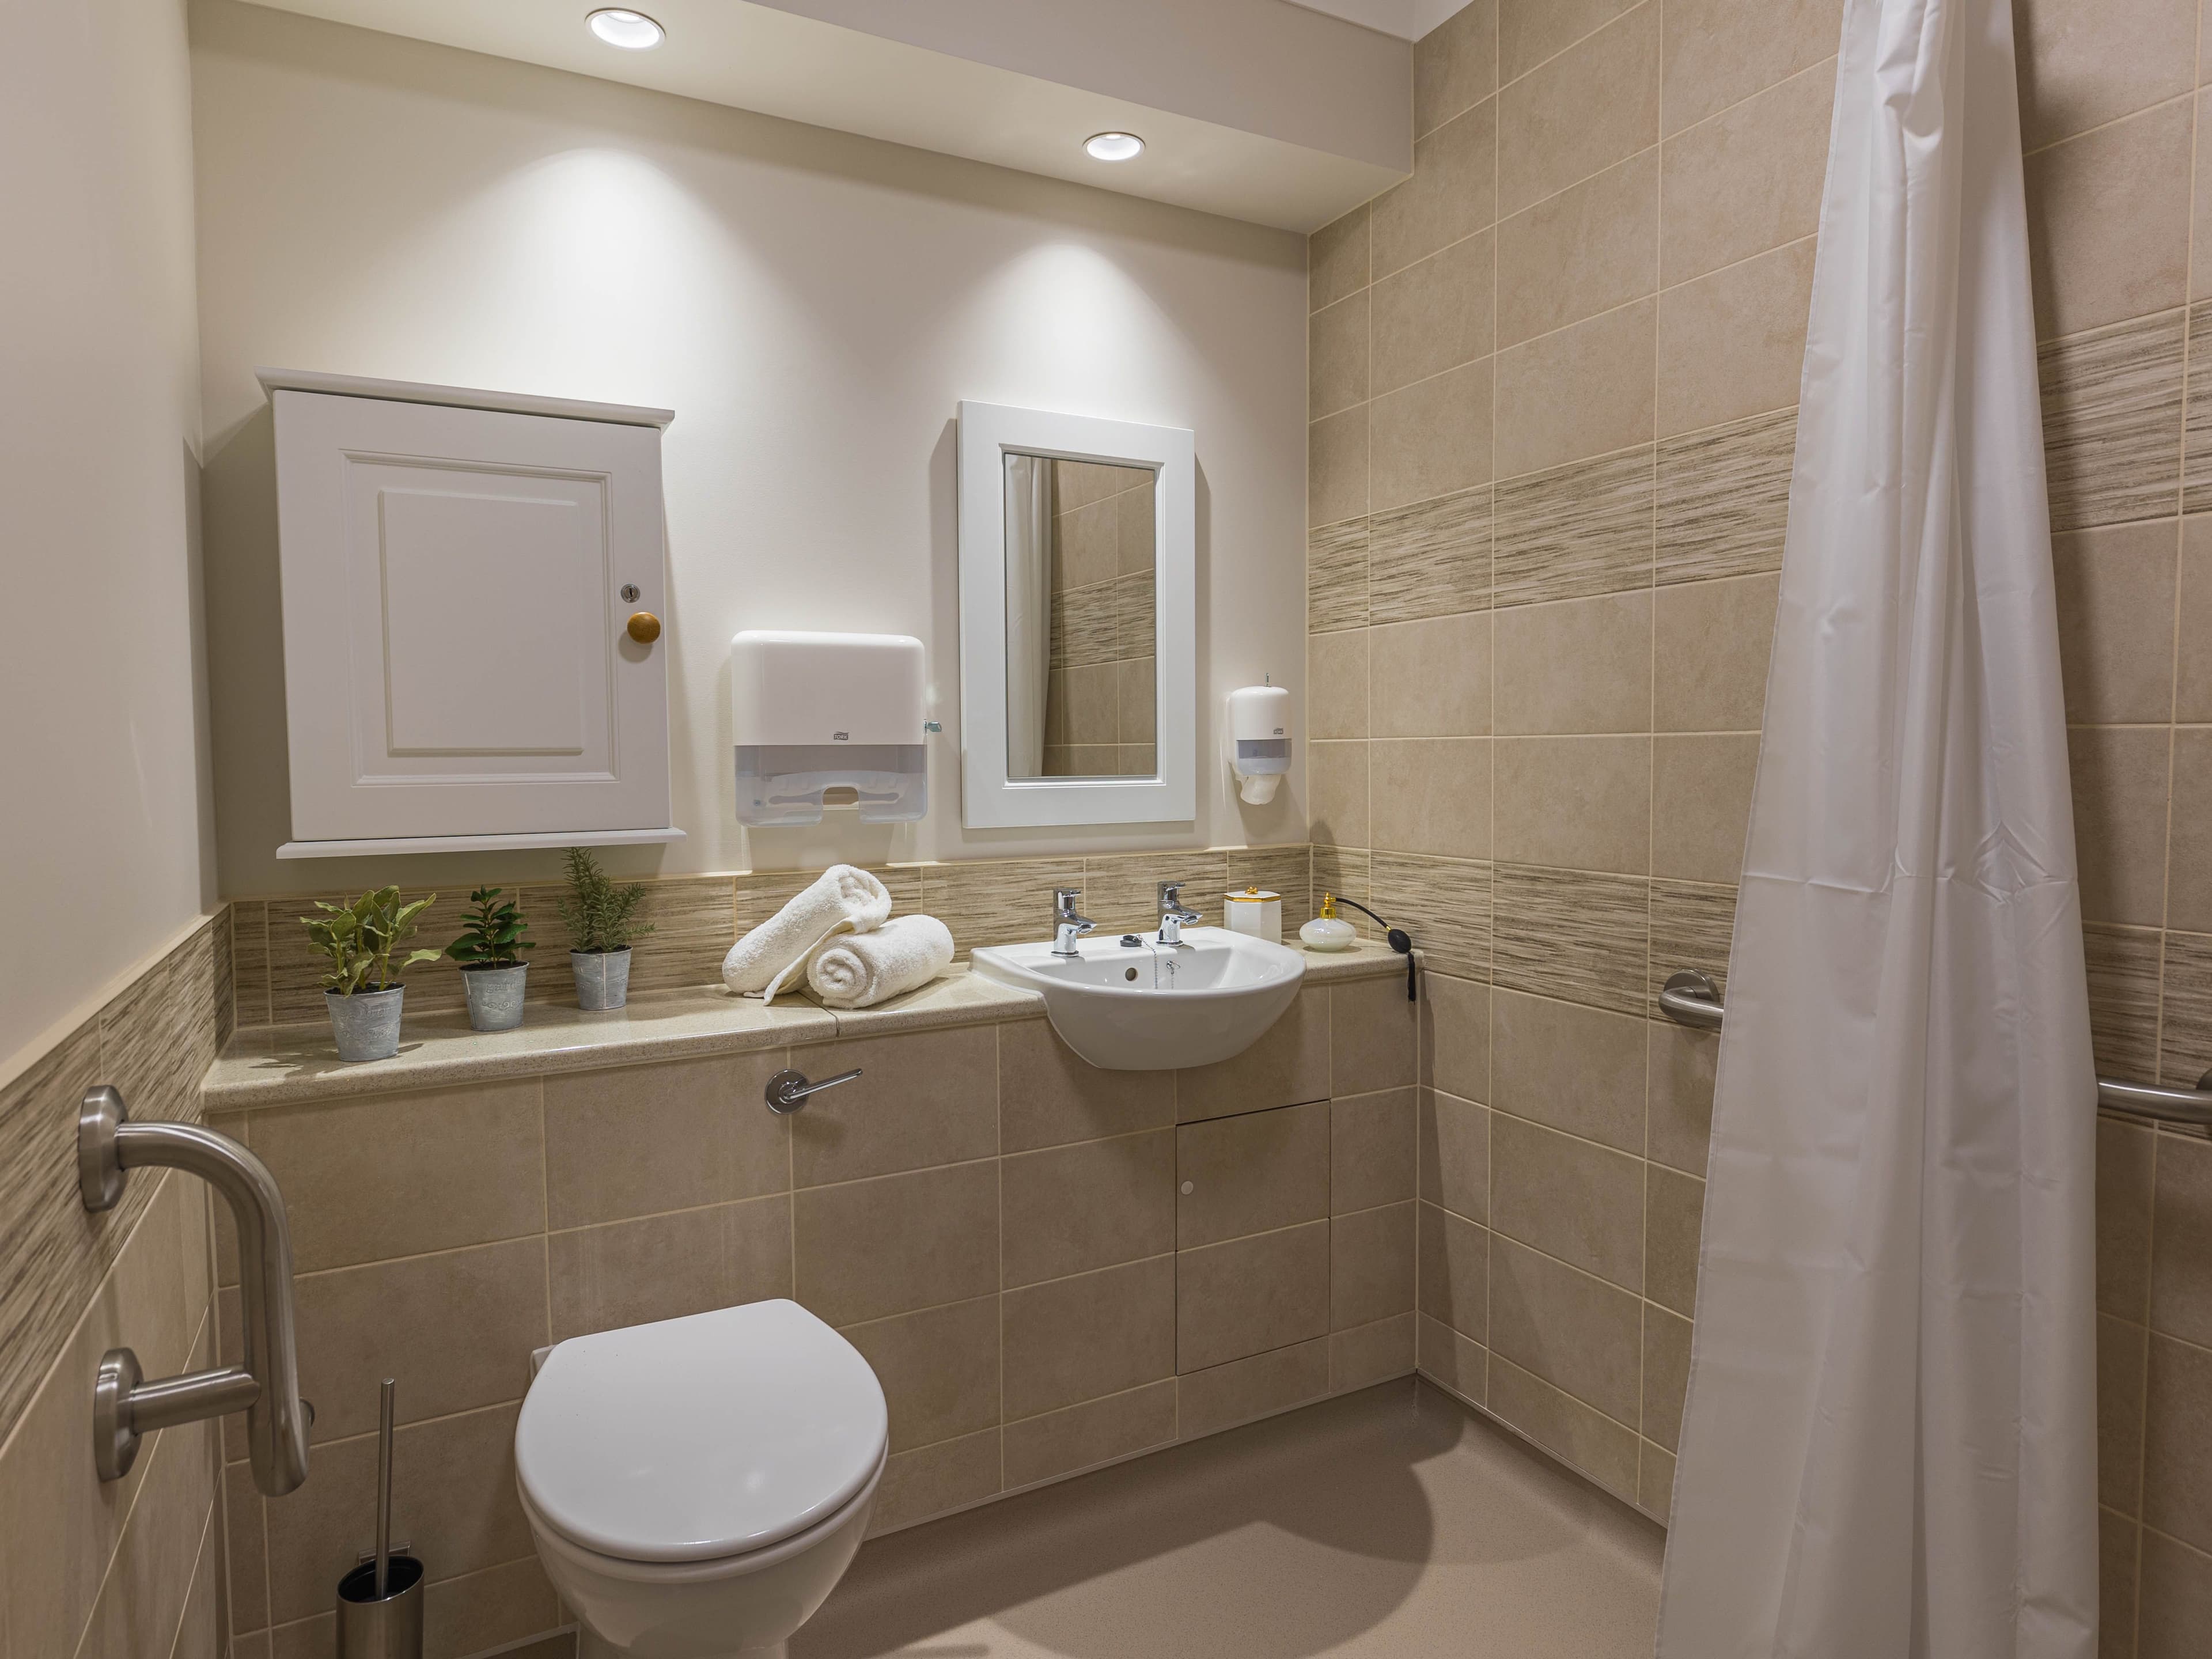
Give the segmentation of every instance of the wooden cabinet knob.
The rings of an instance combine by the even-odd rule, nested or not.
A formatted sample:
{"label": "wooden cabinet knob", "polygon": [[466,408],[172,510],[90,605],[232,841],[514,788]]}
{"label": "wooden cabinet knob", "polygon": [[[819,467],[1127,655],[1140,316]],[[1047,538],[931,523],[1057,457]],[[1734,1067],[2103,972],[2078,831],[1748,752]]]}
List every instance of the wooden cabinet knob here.
{"label": "wooden cabinet knob", "polygon": [[658,639],[662,630],[662,623],[658,617],[647,611],[640,611],[632,614],[628,620],[627,630],[630,638],[641,644],[649,645]]}

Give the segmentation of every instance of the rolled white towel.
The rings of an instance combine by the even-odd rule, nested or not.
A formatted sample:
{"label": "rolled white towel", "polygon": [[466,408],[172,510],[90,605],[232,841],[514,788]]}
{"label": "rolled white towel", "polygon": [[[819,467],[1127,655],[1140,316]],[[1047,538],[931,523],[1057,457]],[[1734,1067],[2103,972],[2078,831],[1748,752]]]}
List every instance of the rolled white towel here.
{"label": "rolled white towel", "polygon": [[856,866],[834,865],[772,916],[741,938],[726,956],[722,971],[725,986],[738,994],[761,996],[768,1001],[803,972],[807,955],[827,939],[840,933],[870,931],[880,926],[890,915],[892,902],[888,890],[876,877]]}
{"label": "rolled white towel", "polygon": [[874,931],[828,941],[811,956],[807,972],[810,987],[824,1005],[844,1008],[866,1007],[924,985],[952,963],[955,943],[947,927],[935,917],[916,915],[893,918]]}

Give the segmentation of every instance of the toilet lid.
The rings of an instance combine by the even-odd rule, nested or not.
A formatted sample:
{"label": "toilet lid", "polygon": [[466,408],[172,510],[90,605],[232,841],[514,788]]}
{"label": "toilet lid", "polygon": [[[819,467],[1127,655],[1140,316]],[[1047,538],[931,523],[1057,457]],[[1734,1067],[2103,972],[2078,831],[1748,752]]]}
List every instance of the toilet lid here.
{"label": "toilet lid", "polygon": [[858,1350],[815,1316],[789,1300],[773,1300],[568,1340],[554,1347],[526,1394],[515,1433],[518,1475],[526,1499],[544,1521],[575,1545],[624,1560],[684,1561],[716,1559],[763,1548],[823,1521],[855,1498],[873,1475],[887,1449],[887,1410],[880,1383]]}

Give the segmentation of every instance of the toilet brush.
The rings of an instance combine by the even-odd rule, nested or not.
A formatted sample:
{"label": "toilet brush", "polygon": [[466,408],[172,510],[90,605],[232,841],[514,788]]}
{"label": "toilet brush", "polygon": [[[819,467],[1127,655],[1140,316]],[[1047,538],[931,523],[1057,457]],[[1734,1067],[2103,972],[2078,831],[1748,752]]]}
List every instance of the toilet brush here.
{"label": "toilet brush", "polygon": [[380,1406],[375,1547],[341,1578],[337,1595],[337,1659],[421,1659],[423,1641],[422,1565],[403,1543],[395,1548],[390,1540],[396,1382],[387,1377],[381,1383]]}

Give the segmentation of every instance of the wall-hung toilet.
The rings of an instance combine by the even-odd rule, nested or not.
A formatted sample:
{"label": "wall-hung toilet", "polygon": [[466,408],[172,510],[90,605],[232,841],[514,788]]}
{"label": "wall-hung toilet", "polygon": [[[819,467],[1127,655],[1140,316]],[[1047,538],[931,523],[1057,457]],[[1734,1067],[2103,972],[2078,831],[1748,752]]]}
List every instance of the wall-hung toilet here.
{"label": "wall-hung toilet", "polygon": [[584,1623],[579,1659],[726,1659],[782,1655],[786,1640],[814,1613],[845,1571],[862,1539],[885,1461],[889,1426],[884,1391],[861,1354],[826,1324],[790,1300],[775,1300],[568,1340],[552,1349],[526,1394],[516,1431],[517,1480],[539,1556],[557,1592]]}

